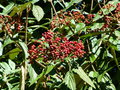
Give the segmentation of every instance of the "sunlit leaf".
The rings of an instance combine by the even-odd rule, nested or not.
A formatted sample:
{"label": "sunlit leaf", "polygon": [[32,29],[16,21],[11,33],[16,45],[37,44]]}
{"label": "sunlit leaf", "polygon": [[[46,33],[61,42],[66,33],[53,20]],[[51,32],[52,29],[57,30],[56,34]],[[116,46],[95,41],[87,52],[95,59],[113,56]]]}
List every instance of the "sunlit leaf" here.
{"label": "sunlit leaf", "polygon": [[73,71],[79,75],[81,79],[82,79],[90,85],[95,88],[95,86],[92,81],[84,71],[80,66],[78,69],[73,69]]}
{"label": "sunlit leaf", "polygon": [[32,10],[33,14],[37,20],[38,21],[39,21],[43,18],[44,14],[44,13],[43,9],[39,6],[37,5],[33,5],[33,6]]}
{"label": "sunlit leaf", "polygon": [[32,66],[33,65],[28,65],[28,70],[30,78],[30,80],[29,78],[30,84],[34,79],[35,81],[35,79],[37,76],[37,74]]}
{"label": "sunlit leaf", "polygon": [[14,3],[11,3],[5,7],[5,10],[4,8],[2,13],[5,15],[9,13],[13,8],[14,7]]}
{"label": "sunlit leaf", "polygon": [[67,86],[68,87],[72,90],[76,90],[76,85],[74,76],[72,71],[68,71],[66,74],[64,81]]}
{"label": "sunlit leaf", "polygon": [[9,65],[12,70],[15,70],[16,65],[15,64],[12,60],[9,59],[8,61]]}

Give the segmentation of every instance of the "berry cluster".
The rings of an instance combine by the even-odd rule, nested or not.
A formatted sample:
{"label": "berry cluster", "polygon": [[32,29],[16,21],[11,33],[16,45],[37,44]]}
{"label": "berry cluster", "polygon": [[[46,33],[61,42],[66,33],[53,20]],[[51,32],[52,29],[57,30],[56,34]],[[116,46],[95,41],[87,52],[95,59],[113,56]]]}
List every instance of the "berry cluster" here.
{"label": "berry cluster", "polygon": [[116,12],[120,12],[120,2],[119,4],[118,2],[117,7],[115,11]]}
{"label": "berry cluster", "polygon": [[[93,21],[94,16],[95,18],[94,14],[83,14],[78,11],[69,11],[65,12],[61,11],[62,12],[58,13],[58,15],[53,17],[53,19],[50,25],[51,27],[51,29],[53,29],[57,27],[58,28],[60,28],[64,26],[70,26],[72,22],[71,22],[73,19],[76,24],[79,23],[83,23],[87,26],[89,26],[93,25],[94,22]],[[120,22],[120,3],[118,3],[115,10],[109,13],[110,14],[106,14],[104,15],[103,11],[105,9],[107,9],[109,11],[112,7],[114,8],[115,6],[111,4],[104,5],[102,8],[103,10],[100,10],[98,13],[100,14],[98,15],[104,16],[98,20],[98,22],[103,22],[104,24],[102,27],[96,30],[86,30],[89,32],[93,31],[91,32],[98,31],[96,32],[103,31],[111,30],[109,29],[112,28],[117,27],[117,23],[116,23],[116,27],[115,24],[115,23],[112,22],[119,22],[118,23]],[[74,30],[74,27],[73,28]]]}
{"label": "berry cluster", "polygon": [[82,56],[86,53],[85,52],[84,50],[83,52],[84,46],[81,41],[78,42],[74,41],[70,41],[65,37],[63,37],[61,38],[59,33],[55,33],[49,30],[49,31],[42,34],[43,37],[45,37],[38,40],[38,41],[31,45],[30,45],[29,49],[28,53],[29,51],[30,57],[29,55],[30,60],[37,59],[40,57],[42,57],[44,62],[47,62],[53,60],[61,60],[63,61],[66,57],[70,56],[69,57],[73,58],[80,57],[84,57]]}
{"label": "berry cluster", "polygon": [[94,18],[94,15],[92,14],[84,15],[82,14],[78,11],[73,11],[69,12],[71,11],[65,12],[61,11],[58,15],[59,16],[54,16],[50,26],[51,26],[52,30],[53,29],[57,27],[60,27],[66,25],[70,25],[71,22],[69,21],[74,20],[75,22],[76,23],[81,23],[90,24],[92,22],[92,18]]}
{"label": "berry cluster", "polygon": [[8,31],[9,34],[12,34],[14,32],[19,32],[21,30],[23,22],[22,24],[20,20],[21,19],[16,19],[9,16],[0,15],[0,18],[1,30]]}

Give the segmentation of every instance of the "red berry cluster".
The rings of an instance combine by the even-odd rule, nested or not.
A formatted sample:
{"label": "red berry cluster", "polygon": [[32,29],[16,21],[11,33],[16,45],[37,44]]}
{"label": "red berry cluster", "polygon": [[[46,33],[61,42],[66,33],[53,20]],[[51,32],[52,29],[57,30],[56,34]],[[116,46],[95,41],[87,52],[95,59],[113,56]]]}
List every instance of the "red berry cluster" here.
{"label": "red berry cluster", "polygon": [[86,53],[85,52],[84,50],[83,52],[84,46],[81,41],[78,42],[74,41],[70,41],[65,37],[63,37],[61,38],[59,33],[55,33],[51,31],[49,31],[42,34],[42,36],[45,37],[38,40],[38,41],[31,45],[30,45],[29,49],[28,53],[29,51],[30,57],[29,55],[30,60],[37,59],[40,57],[42,57],[44,62],[47,62],[53,60],[62,60],[62,61],[67,57],[75,58],[78,57],[84,57],[82,56]]}
{"label": "red berry cluster", "polygon": [[111,4],[108,4],[104,6],[101,8],[106,9],[110,9],[111,7],[115,7],[115,6]]}
{"label": "red berry cluster", "polygon": [[120,2],[119,4],[118,2],[117,7],[115,11],[116,12],[120,12]]}
{"label": "red berry cluster", "polygon": [[12,34],[13,32],[17,32],[21,30],[22,24],[20,20],[18,19],[13,18],[9,16],[0,15],[0,23],[2,26],[2,30],[7,31],[8,31],[8,33]]}
{"label": "red berry cluster", "polygon": [[119,4],[118,2],[117,7],[115,11],[115,16],[117,19],[117,21],[120,21],[120,2]]}
{"label": "red berry cluster", "polygon": [[54,16],[52,21],[51,24],[50,23],[52,29],[58,27],[65,25],[70,25],[71,22],[69,21],[74,20],[75,22],[76,23],[81,23],[90,24],[91,23],[94,16],[93,14],[84,15],[82,14],[78,11],[73,11],[69,12],[71,11],[65,12],[61,11],[58,15],[59,16]]}

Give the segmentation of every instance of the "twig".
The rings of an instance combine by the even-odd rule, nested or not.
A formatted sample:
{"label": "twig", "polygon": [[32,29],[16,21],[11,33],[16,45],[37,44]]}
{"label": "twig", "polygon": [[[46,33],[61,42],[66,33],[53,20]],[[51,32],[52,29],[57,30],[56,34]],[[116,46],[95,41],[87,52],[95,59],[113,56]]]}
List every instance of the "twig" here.
{"label": "twig", "polygon": [[25,32],[25,42],[27,45],[27,34],[28,24],[28,20],[29,10],[28,9],[30,8],[27,8],[26,12],[27,14],[26,15],[26,19]]}
{"label": "twig", "polygon": [[53,4],[52,0],[49,0],[49,2],[50,2],[52,7],[54,11],[56,16],[58,17],[57,11],[56,10]]}
{"label": "twig", "polygon": [[91,0],[91,12],[93,8],[93,0]]}

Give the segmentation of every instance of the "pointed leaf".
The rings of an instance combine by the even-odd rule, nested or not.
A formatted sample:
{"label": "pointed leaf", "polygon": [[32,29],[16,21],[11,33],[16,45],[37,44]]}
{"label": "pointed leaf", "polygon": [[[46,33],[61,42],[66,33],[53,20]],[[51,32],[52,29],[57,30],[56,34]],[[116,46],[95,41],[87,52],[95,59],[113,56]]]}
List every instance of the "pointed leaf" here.
{"label": "pointed leaf", "polygon": [[92,81],[91,80],[80,66],[78,69],[73,69],[73,71],[79,75],[81,79],[82,79],[90,85],[95,88],[95,87]]}

